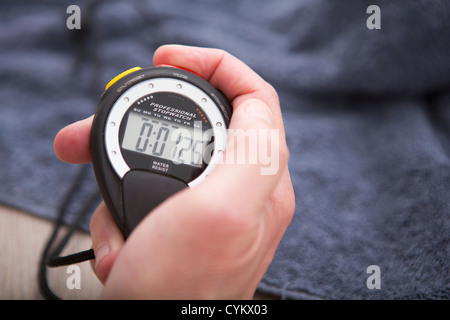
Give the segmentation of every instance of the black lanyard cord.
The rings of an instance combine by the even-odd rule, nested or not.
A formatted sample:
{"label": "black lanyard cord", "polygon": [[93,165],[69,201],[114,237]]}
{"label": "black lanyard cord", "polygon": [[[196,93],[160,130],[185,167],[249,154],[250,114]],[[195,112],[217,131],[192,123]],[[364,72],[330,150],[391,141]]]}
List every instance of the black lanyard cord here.
{"label": "black lanyard cord", "polygon": [[91,249],[65,256],[59,256],[69,241],[74,232],[79,229],[81,224],[89,213],[91,208],[101,199],[99,191],[93,192],[82,208],[77,213],[75,219],[70,225],[64,237],[57,243],[56,242],[61,229],[64,225],[64,217],[68,207],[71,202],[76,190],[80,188],[87,172],[88,166],[84,166],[77,175],[76,178],[65,196],[62,204],[59,209],[57,220],[51,235],[42,254],[39,266],[39,273],[38,277],[40,290],[43,296],[47,299],[56,300],[61,299],[49,288],[47,277],[47,267],[56,267],[78,263],[93,259],[95,259],[94,251]]}

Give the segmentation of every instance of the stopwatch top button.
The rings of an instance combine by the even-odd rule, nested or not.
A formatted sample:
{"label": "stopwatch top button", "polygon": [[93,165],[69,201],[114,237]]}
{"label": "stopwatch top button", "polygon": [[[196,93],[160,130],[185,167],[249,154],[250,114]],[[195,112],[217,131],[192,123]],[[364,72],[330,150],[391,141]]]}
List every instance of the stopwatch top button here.
{"label": "stopwatch top button", "polygon": [[105,90],[106,90],[118,80],[123,77],[131,73],[141,69],[140,67],[133,67],[135,68],[131,68],[121,73],[115,77],[106,85]]}
{"label": "stopwatch top button", "polygon": [[169,67],[178,69],[186,71],[196,75],[200,77],[201,77],[200,75],[195,72],[192,71],[188,69],[172,65],[164,64],[160,64],[156,66],[159,67]]}

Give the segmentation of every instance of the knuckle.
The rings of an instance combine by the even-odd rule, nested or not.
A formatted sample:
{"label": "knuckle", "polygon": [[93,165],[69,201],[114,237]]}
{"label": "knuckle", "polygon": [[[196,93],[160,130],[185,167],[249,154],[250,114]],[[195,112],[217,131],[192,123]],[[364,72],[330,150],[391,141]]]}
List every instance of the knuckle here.
{"label": "knuckle", "polygon": [[268,85],[268,92],[272,97],[272,98],[277,100],[278,102],[279,98],[278,93],[275,88],[274,86],[269,83],[267,83]]}
{"label": "knuckle", "polygon": [[277,105],[279,105],[279,97],[278,93],[273,85],[272,86],[269,82],[265,81],[265,87],[264,91],[266,96],[266,101],[270,102],[270,104]]}
{"label": "knuckle", "polygon": [[219,239],[225,239],[238,238],[253,232],[258,223],[258,219],[253,213],[249,211],[249,208],[243,208],[238,201],[224,197],[221,198],[209,204],[209,208],[205,212],[205,214],[202,218],[202,223],[204,227],[209,229],[212,233],[212,238]]}

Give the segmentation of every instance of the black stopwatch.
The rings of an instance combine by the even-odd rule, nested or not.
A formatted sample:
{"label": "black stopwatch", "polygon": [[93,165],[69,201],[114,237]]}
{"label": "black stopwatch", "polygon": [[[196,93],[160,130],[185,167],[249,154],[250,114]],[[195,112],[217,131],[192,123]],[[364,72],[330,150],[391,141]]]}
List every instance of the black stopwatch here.
{"label": "black stopwatch", "polygon": [[186,188],[193,187],[204,180],[221,158],[226,145],[226,132],[232,112],[231,105],[222,93],[202,78],[186,70],[168,66],[130,69],[111,80],[101,98],[93,122],[91,133],[91,149],[94,172],[104,201],[120,229],[126,237],[150,211],[170,196]]}

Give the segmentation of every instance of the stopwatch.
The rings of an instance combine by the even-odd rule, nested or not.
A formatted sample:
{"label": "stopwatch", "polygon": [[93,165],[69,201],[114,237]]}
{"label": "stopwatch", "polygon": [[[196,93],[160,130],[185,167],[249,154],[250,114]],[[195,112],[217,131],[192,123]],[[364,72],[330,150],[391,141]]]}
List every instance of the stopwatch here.
{"label": "stopwatch", "polygon": [[116,223],[126,238],[146,215],[170,196],[186,188],[193,188],[204,180],[220,160],[226,147],[226,132],[233,112],[230,103],[223,94],[204,79],[190,71],[170,66],[157,66],[146,68],[136,67],[123,72],[108,83],[101,97],[92,125],[90,140],[93,168],[102,197]]}

